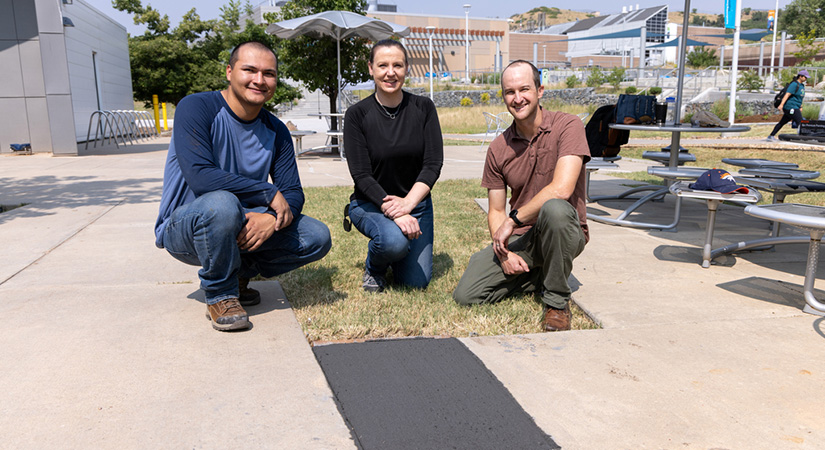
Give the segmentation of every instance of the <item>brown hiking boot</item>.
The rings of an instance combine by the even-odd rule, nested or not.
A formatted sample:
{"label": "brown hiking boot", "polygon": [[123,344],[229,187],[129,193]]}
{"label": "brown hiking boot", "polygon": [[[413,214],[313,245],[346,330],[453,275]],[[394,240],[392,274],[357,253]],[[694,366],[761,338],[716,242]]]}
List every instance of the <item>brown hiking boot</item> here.
{"label": "brown hiking boot", "polygon": [[248,315],[236,298],[230,298],[211,305],[207,305],[207,310],[206,317],[211,320],[213,328],[220,331],[238,330],[250,328],[251,324],[248,319]]}
{"label": "brown hiking boot", "polygon": [[571,315],[569,305],[569,301],[563,309],[558,309],[547,306],[542,323],[542,329],[545,331],[559,331],[570,330]]}
{"label": "brown hiking boot", "polygon": [[246,307],[256,305],[261,302],[261,297],[259,291],[248,287],[250,279],[246,278],[239,278],[239,301],[241,306]]}

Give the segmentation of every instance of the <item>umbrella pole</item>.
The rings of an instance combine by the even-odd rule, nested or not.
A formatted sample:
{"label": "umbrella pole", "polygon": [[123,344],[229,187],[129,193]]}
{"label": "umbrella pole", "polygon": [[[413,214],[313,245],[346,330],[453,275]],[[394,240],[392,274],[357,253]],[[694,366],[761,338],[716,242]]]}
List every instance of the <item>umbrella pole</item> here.
{"label": "umbrella pole", "polygon": [[679,44],[679,59],[678,80],[675,116],[674,114],[675,124],[680,124],[680,115],[683,96],[683,89],[685,70],[686,52],[689,20],[690,0],[685,0],[685,4],[682,34]]}
{"label": "umbrella pole", "polygon": [[[690,0],[685,0],[683,26],[681,39],[679,43],[678,76],[677,94],[674,115],[674,125],[678,126],[682,123],[680,115],[683,93],[683,88],[685,71],[686,51],[689,20]],[[678,164],[678,158],[680,150],[680,132],[673,132],[672,137],[669,162],[669,168],[675,168]]]}
{"label": "umbrella pole", "polygon": [[336,112],[339,113],[341,112],[341,99],[342,83],[340,53],[340,39],[336,40],[337,46],[337,80],[338,86],[336,102],[337,108]]}

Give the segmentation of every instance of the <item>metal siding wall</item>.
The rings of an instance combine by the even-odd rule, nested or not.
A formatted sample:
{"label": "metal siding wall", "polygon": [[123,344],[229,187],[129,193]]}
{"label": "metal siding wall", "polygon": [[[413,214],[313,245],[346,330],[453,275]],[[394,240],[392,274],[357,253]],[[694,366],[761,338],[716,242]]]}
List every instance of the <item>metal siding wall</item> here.
{"label": "metal siding wall", "polygon": [[80,0],[75,0],[71,10],[71,16],[76,28],[66,30],[66,43],[74,116],[76,140],[81,141],[86,139],[90,116],[93,111],[97,110],[97,96],[92,52],[96,52],[97,69],[99,77],[101,109],[108,110],[126,109],[130,110],[134,107],[132,90],[130,64],[128,50],[128,35],[125,28],[86,4]]}
{"label": "metal siding wall", "polygon": [[37,134],[35,130],[30,131],[25,94],[26,87],[37,92],[28,79],[28,46],[22,51],[27,55],[21,61],[21,46],[29,42],[38,43],[38,30],[34,2],[30,0],[0,0],[0,9],[3,13],[0,19],[0,65],[3,69],[0,73],[0,153],[10,153],[9,144],[31,142],[31,136]]}

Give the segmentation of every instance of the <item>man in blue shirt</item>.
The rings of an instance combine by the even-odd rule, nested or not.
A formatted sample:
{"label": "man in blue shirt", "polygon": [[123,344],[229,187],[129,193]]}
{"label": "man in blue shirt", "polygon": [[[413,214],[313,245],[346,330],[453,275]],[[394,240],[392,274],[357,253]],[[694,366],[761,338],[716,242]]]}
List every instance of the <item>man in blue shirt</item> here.
{"label": "man in blue shirt", "polygon": [[240,44],[232,52],[226,74],[230,86],[222,91],[200,93],[187,96],[177,106],[174,129],[166,163],[160,210],[155,228],[156,244],[182,262],[201,267],[199,274],[207,305],[207,315],[215,329],[222,331],[246,329],[252,326],[243,307],[260,303],[260,293],[248,287],[249,279],[259,274],[265,277],[273,277],[322,258],[331,248],[329,229],[319,221],[301,214],[304,199],[289,131],[283,123],[262,107],[274,94],[277,76],[277,63],[275,53],[263,43],[253,41]]}

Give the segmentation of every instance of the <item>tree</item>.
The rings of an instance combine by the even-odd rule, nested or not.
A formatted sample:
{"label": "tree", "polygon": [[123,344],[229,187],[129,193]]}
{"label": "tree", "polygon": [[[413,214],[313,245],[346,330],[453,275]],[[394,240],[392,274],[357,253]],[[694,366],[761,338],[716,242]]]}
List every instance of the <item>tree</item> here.
{"label": "tree", "polygon": [[780,24],[778,30],[784,30],[795,36],[811,31],[814,35],[821,36],[825,35],[825,0],[793,0],[779,15]]}
{"label": "tree", "polygon": [[793,54],[797,61],[797,65],[805,66],[810,64],[823,48],[825,43],[815,41],[816,35],[813,30],[812,30],[807,33],[800,33],[797,37],[797,43],[799,50]]}
{"label": "tree", "polygon": [[614,67],[609,73],[606,78],[606,82],[610,83],[616,90],[620,90],[620,83],[624,80],[626,73],[626,69],[623,67]]}
{"label": "tree", "polygon": [[[279,53],[282,72],[289,74],[290,78],[300,81],[311,91],[318,89],[329,98],[330,111],[337,112],[336,100],[339,93],[337,74],[338,57],[335,40],[330,37],[314,38],[302,36],[287,40],[279,40]],[[264,17],[269,23],[301,17],[329,10],[343,10],[364,14],[366,4],[365,0],[293,0],[283,5],[279,13],[268,14]],[[340,59],[342,79],[344,83],[358,83],[370,79],[367,64],[369,57],[369,49],[365,38],[351,38],[340,41]]]}
{"label": "tree", "polygon": [[587,86],[592,87],[598,87],[606,81],[606,76],[603,72],[600,67],[593,67],[586,81]]}
{"label": "tree", "polygon": [[744,70],[740,72],[740,76],[737,82],[737,88],[743,91],[760,91],[764,86],[764,80],[759,76],[757,71],[749,70]]}
{"label": "tree", "polygon": [[[264,31],[263,27],[248,21],[242,30],[239,21],[241,9],[240,0],[231,0],[221,10],[220,19],[202,20],[194,7],[185,14],[176,28],[171,29],[168,17],[148,5],[144,7],[139,0],[114,0],[113,5],[116,9],[133,14],[135,24],[146,24],[147,30],[143,35],[130,37],[129,42],[134,99],[150,103],[153,95],[158,95],[160,101],[177,104],[182,98],[191,93],[224,89],[226,85],[225,67],[228,63],[230,50],[239,43],[248,40],[258,40],[273,46],[275,39]],[[278,104],[299,97],[300,93],[294,88],[280,81],[272,100],[268,104],[269,109]],[[247,2],[246,12],[251,12],[251,8]]]}
{"label": "tree", "polygon": [[686,55],[686,62],[688,66],[696,68],[702,68],[717,65],[719,64],[719,60],[715,53],[714,49],[707,50],[703,47],[696,47],[694,50]]}

